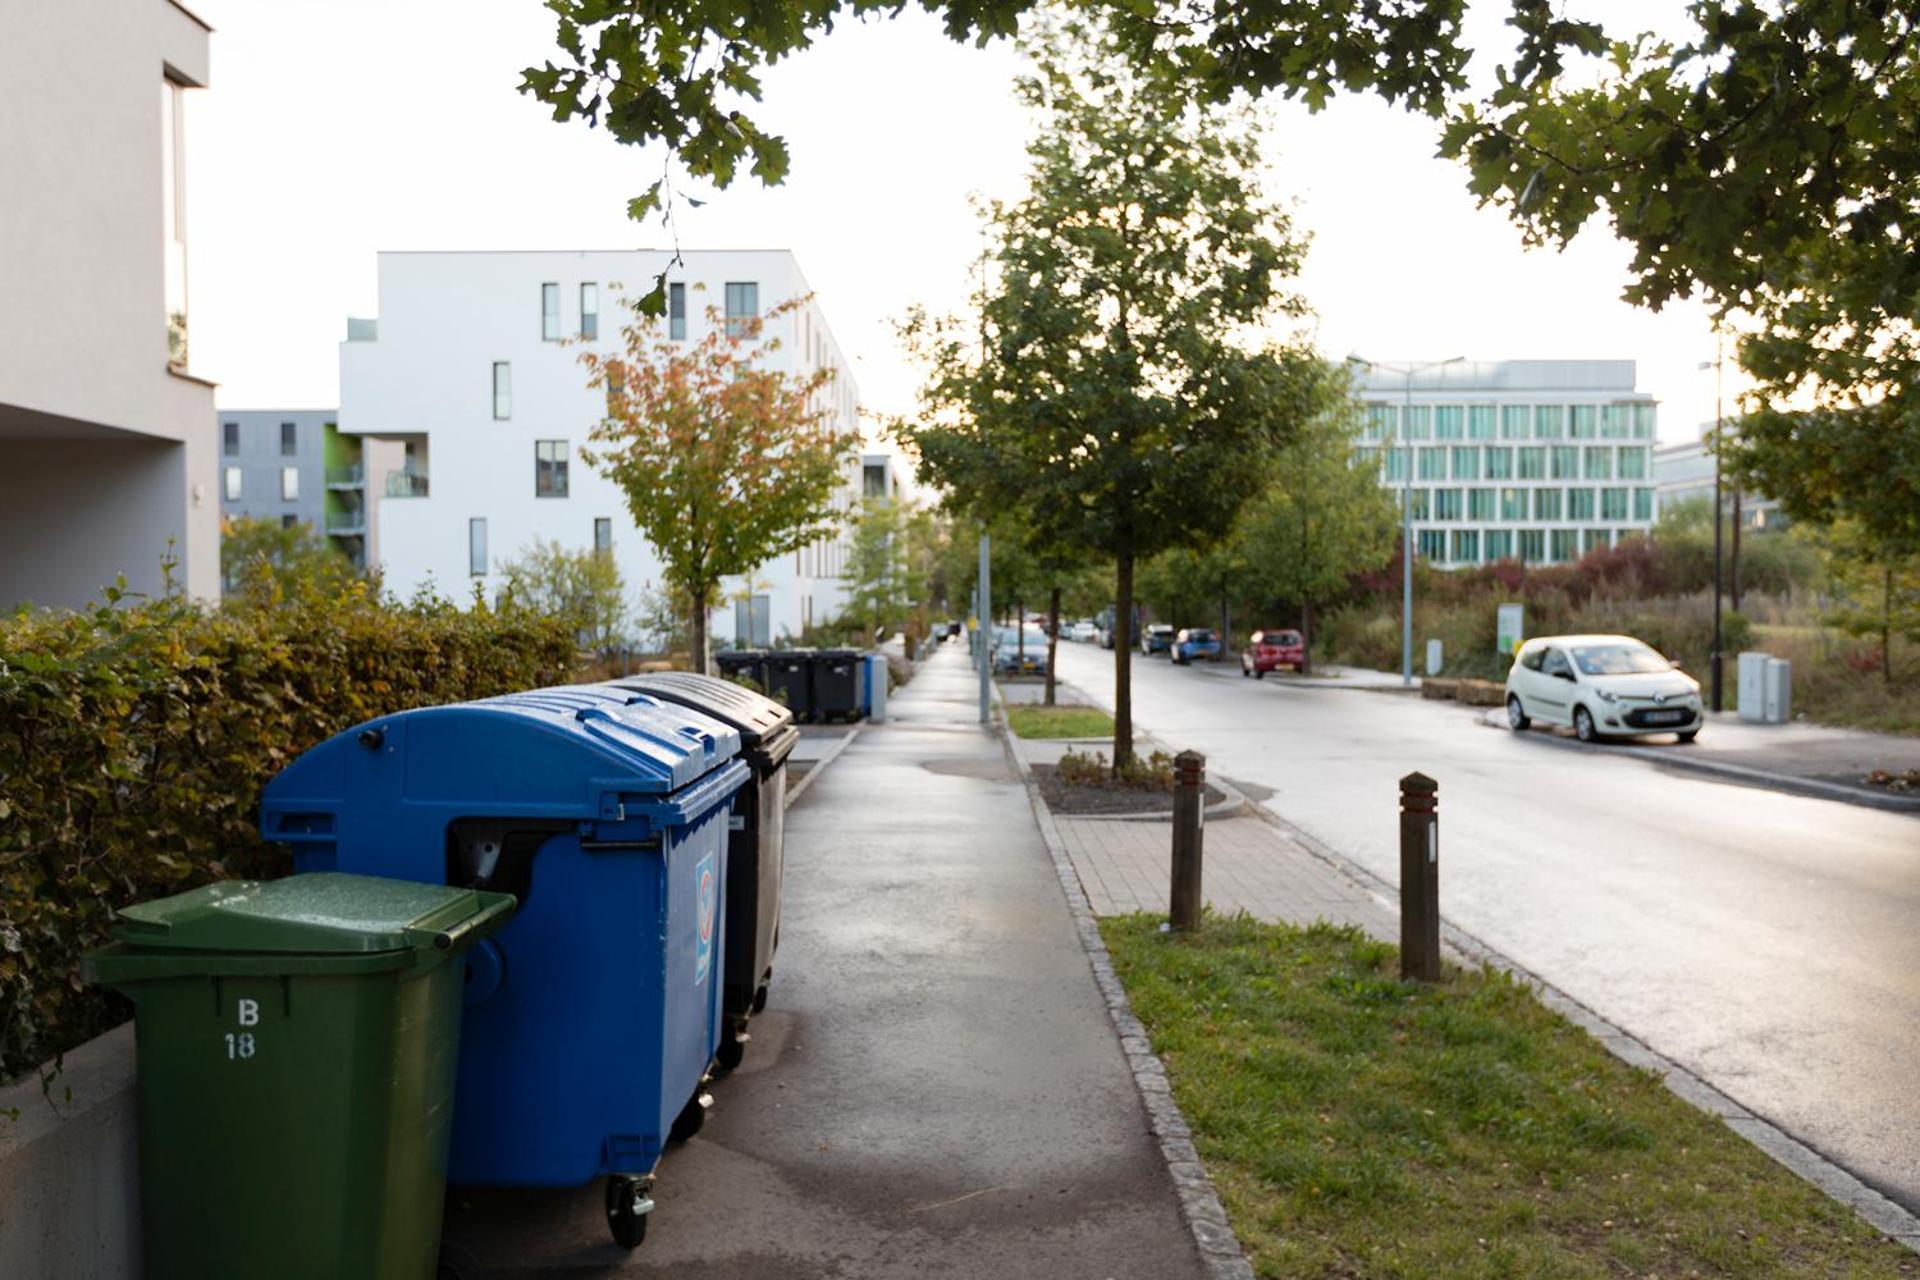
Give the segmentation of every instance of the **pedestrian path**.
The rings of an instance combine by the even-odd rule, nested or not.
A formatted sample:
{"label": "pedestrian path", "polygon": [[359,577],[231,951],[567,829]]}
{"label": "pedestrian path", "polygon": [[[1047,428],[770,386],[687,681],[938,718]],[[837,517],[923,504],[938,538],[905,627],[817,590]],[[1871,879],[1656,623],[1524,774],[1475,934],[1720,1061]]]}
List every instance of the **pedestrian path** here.
{"label": "pedestrian path", "polygon": [[715,1105],[702,1133],[664,1158],[648,1242],[624,1256],[607,1240],[597,1187],[542,1196],[468,1197],[457,1224],[494,1276],[602,1275],[801,1280],[817,1277],[1033,1277],[1039,1280],[1197,1280],[1205,1271],[1022,785],[993,729],[978,725],[974,678],[958,645],[941,646],[890,701],[888,723],[864,728],[787,813],[785,899],[769,1009],[755,1020],[743,1067],[714,1086]]}

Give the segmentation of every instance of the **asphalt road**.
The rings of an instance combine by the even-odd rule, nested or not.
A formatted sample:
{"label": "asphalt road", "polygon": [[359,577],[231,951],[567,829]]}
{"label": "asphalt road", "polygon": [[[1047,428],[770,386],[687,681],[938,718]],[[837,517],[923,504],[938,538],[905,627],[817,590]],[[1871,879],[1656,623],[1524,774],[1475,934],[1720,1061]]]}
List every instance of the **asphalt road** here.
{"label": "asphalt road", "polygon": [[[1920,1211],[1920,1091],[1912,1087],[1920,1050],[1920,818],[1723,783],[1658,767],[1659,750],[1634,758],[1589,751],[1554,733],[1516,734],[1476,722],[1479,711],[1394,693],[1326,689],[1278,679],[1244,680],[1233,663],[1185,668],[1134,658],[1135,726],[1177,747],[1205,751],[1212,771],[1274,790],[1266,804],[1317,839],[1391,882],[1397,882],[1397,778],[1417,768],[1440,782],[1442,910],[1446,918],[1649,1043],[1912,1210]],[[1059,673],[1100,705],[1113,705],[1112,655],[1089,645],[1061,643]]]}

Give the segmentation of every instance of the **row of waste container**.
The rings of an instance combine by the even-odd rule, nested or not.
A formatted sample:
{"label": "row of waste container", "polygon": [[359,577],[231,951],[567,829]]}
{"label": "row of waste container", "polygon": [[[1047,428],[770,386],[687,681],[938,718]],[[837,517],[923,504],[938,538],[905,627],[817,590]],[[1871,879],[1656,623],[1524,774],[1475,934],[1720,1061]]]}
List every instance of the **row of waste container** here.
{"label": "row of waste container", "polygon": [[380,717],[317,745],[276,776],[261,799],[262,835],[291,849],[294,875],[273,882],[223,882],[120,911],[113,944],[87,957],[87,976],[125,991],[136,1007],[144,1243],[150,1280],[260,1276],[418,1279],[436,1274],[445,1187],[577,1187],[605,1177],[607,1225],[627,1249],[643,1240],[662,1149],[700,1128],[711,1075],[739,1063],[750,1018],[765,1005],[779,931],[786,762],[799,735],[787,708],[724,679],[668,672],[598,685],[560,687]]}
{"label": "row of waste container", "polygon": [[798,648],[777,650],[727,650],[716,654],[716,664],[725,676],[746,678],[790,709],[799,720],[855,719],[864,714],[883,717],[887,690],[887,670],[885,657],[846,649],[819,649]]}

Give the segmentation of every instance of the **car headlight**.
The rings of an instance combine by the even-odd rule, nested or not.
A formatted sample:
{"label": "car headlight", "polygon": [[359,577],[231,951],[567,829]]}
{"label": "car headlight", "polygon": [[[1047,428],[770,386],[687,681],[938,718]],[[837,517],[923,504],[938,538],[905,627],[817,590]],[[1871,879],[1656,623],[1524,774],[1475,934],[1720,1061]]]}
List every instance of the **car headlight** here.
{"label": "car headlight", "polygon": [[1605,689],[1598,689],[1596,692],[1598,698],[1602,701],[1608,703],[1613,703],[1618,700],[1618,696],[1615,692]]}

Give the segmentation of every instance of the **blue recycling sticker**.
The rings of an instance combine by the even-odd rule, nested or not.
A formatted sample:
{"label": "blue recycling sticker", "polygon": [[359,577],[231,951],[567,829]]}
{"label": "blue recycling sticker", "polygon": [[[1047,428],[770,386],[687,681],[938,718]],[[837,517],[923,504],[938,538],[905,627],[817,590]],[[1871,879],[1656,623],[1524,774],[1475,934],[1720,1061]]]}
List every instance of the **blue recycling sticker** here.
{"label": "blue recycling sticker", "polygon": [[717,885],[714,853],[710,852],[696,865],[695,874],[697,898],[697,921],[696,962],[694,980],[696,985],[705,982],[710,971],[717,912]]}

